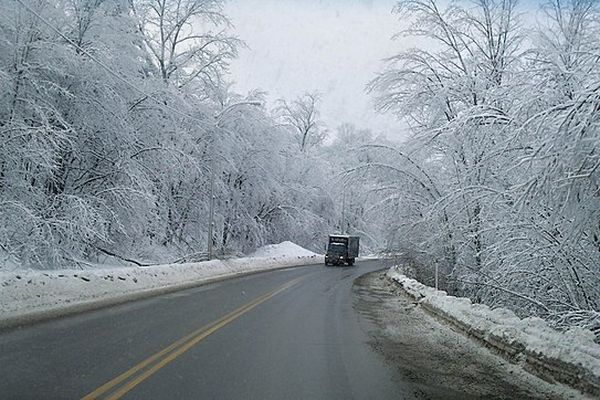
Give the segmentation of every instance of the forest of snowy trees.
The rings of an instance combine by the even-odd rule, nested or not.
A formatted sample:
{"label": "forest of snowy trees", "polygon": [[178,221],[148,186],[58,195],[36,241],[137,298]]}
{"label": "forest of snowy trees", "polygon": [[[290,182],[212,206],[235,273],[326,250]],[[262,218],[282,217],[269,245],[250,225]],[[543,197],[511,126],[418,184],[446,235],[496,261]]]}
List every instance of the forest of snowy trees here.
{"label": "forest of snowy trees", "polygon": [[403,51],[389,59],[367,87],[380,111],[393,113],[410,128],[410,138],[399,145],[348,124],[328,128],[320,121],[318,93],[307,93],[295,99],[282,99],[270,109],[263,92],[234,93],[228,80],[228,66],[244,43],[224,13],[222,0],[0,0],[0,264],[46,269],[84,266],[106,255],[141,262],[193,261],[207,250],[212,192],[214,213],[213,246],[218,254],[247,253],[261,245],[289,240],[316,251],[322,251],[326,233],[345,231],[362,235],[365,249],[399,251],[418,268],[421,280],[433,285],[434,269],[439,269],[441,288],[493,306],[506,305],[525,315],[539,315],[559,327],[578,325],[600,329],[600,12],[597,0],[555,0],[539,5],[506,0],[480,0],[441,4],[433,0],[404,0],[393,9],[401,20],[413,23],[395,38],[416,37],[423,46]]}
{"label": "forest of snowy trees", "polygon": [[[267,110],[261,91],[242,95],[232,92],[226,78],[228,63],[244,43],[235,37],[220,0],[69,0],[61,1],[1,0],[0,15],[0,264],[17,264],[40,269],[84,264],[108,253],[125,259],[159,261],[192,260],[207,249],[211,184],[214,195],[214,247],[216,254],[248,252],[263,244],[290,240],[315,250],[322,250],[323,237],[331,230],[341,230],[341,212],[337,199],[342,182],[337,171],[323,158],[325,127],[319,122],[319,94],[310,94],[282,102],[273,110]],[[338,161],[341,155],[331,154]]]}
{"label": "forest of snowy trees", "polygon": [[422,276],[433,284],[432,268],[438,266],[444,285],[449,291],[493,306],[507,305],[524,315],[540,315],[559,327],[577,324],[593,328],[600,334],[600,115],[600,15],[597,0],[555,0],[539,5],[528,2],[519,6],[515,0],[480,0],[443,6],[433,0],[403,0],[394,11],[413,22],[399,37],[418,37],[423,47],[401,52],[388,60],[385,70],[369,84],[380,109],[392,111],[410,124],[413,137],[398,149],[385,149],[390,158],[384,165],[373,166],[367,174],[377,180],[386,197],[382,204],[395,219],[393,246],[406,252],[421,269]]}

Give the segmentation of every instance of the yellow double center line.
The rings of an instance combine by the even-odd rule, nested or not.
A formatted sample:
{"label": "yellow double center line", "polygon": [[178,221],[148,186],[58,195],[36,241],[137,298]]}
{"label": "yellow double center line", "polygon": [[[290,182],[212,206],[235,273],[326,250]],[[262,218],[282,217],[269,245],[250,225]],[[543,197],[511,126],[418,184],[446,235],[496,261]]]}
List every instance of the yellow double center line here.
{"label": "yellow double center line", "polygon": [[218,320],[201,328],[178,340],[167,347],[142,361],[130,369],[104,384],[82,398],[82,400],[96,400],[102,398],[106,400],[115,400],[120,398],[125,394],[166,365],[204,339],[267,300],[299,283],[304,277],[300,277],[290,281],[231,312]]}

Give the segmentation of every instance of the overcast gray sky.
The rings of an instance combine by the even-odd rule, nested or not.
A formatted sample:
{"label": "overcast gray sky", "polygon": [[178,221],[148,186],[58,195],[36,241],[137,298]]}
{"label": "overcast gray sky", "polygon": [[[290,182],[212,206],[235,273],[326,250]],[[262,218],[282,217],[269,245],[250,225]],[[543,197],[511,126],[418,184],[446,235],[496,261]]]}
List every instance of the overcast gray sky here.
{"label": "overcast gray sky", "polygon": [[396,16],[391,14],[395,0],[228,0],[225,13],[232,19],[238,36],[247,43],[250,49],[242,49],[239,58],[232,63],[231,69],[236,91],[243,93],[258,88],[267,91],[272,107],[274,99],[281,98],[291,99],[307,91],[318,91],[322,93],[321,117],[331,130],[341,123],[349,121],[362,128],[370,128],[394,138],[404,135],[402,125],[396,122],[392,116],[380,116],[373,111],[370,97],[364,90],[366,84],[382,66],[381,60],[394,54],[400,49],[400,43],[391,41],[391,36],[402,28]]}

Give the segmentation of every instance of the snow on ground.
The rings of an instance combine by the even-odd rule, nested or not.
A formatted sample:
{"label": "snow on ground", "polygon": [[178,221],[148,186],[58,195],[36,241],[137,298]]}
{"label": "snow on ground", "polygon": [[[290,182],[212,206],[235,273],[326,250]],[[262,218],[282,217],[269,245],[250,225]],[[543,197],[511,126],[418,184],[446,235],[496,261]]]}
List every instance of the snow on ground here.
{"label": "snow on ground", "polygon": [[225,260],[215,260],[196,263],[159,265],[147,267],[107,267],[85,270],[56,270],[52,271],[16,270],[9,272],[0,272],[0,326],[6,326],[54,315],[59,315],[109,304],[114,304],[131,299],[196,285],[213,280],[248,273],[306,264],[319,264],[323,262],[322,257],[290,242],[284,242],[277,245],[270,245],[258,250],[253,257]]}
{"label": "snow on ground", "polygon": [[436,290],[404,275],[393,268],[388,271],[388,277],[400,284],[407,293],[419,301],[419,303],[436,314],[456,325],[464,331],[496,348],[500,347],[503,352],[515,355],[521,354],[541,362],[540,367],[547,368],[543,364],[548,364],[558,372],[570,375],[577,375],[576,379],[589,379],[596,387],[600,387],[600,346],[594,343],[594,334],[589,330],[577,329],[562,333],[550,328],[542,319],[534,317],[521,319],[508,309],[502,308],[492,309],[484,304],[472,304],[471,299],[448,296],[446,292]]}
{"label": "snow on ground", "polygon": [[271,258],[290,257],[296,256],[303,257],[307,257],[316,256],[316,254],[293,243],[289,241],[285,241],[279,244],[269,245],[260,248],[250,255],[250,257],[273,257]]}
{"label": "snow on ground", "polygon": [[560,400],[585,398],[575,389],[532,375],[519,365],[500,356],[477,343],[450,324],[434,316],[405,291],[378,273],[364,275],[356,280],[353,289],[356,295],[355,308],[369,321],[365,326],[369,331],[371,346],[395,367],[400,375],[397,379],[406,383],[407,392],[398,397],[408,399],[410,390],[415,392],[414,399],[470,400],[483,399],[496,399]]}

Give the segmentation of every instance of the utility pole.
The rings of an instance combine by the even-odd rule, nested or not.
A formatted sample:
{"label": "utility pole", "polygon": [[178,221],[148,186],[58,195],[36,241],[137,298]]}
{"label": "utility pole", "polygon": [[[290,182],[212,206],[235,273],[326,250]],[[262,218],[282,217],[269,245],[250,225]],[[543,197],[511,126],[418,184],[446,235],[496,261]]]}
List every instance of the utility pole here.
{"label": "utility pole", "polygon": [[214,203],[215,199],[214,190],[214,183],[215,179],[214,170],[214,159],[211,166],[210,192],[209,207],[209,214],[208,237],[208,246],[207,250],[208,256],[208,260],[211,260],[213,256],[213,237],[214,215]]}
{"label": "utility pole", "polygon": [[346,203],[346,195],[345,186],[343,189],[342,214],[342,232],[340,233],[345,234],[346,232],[346,219],[345,215]]}

